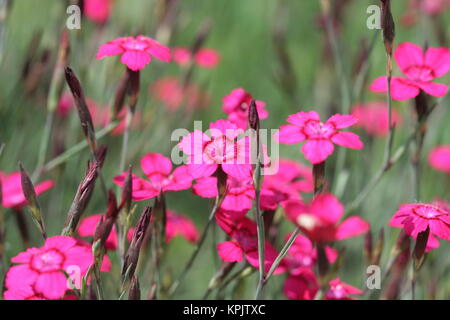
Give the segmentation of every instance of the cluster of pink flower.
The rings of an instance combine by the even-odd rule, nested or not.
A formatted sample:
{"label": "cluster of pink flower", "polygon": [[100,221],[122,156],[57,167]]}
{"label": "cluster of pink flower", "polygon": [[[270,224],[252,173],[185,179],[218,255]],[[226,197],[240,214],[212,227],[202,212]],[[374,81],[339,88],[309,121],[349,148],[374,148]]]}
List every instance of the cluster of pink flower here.
{"label": "cluster of pink flower", "polygon": [[[192,189],[193,194],[206,198],[223,198],[215,215],[216,222],[228,239],[217,244],[218,255],[224,261],[232,263],[246,261],[255,268],[259,268],[258,240],[257,224],[246,215],[252,209],[256,196],[254,180],[255,168],[252,161],[250,138],[241,134],[248,128],[249,110],[255,107],[259,120],[269,117],[265,102],[253,100],[252,94],[239,87],[223,98],[222,108],[228,119],[210,123],[208,133],[197,130],[182,138],[177,147],[187,156],[187,163],[174,169],[170,159],[159,153],[148,153],[141,158],[141,167],[145,178],[132,174],[132,200],[139,201],[160,198],[167,192]],[[327,260],[331,265],[338,257],[338,252],[331,247],[337,242],[366,233],[370,228],[370,223],[357,216],[344,218],[344,206],[335,195],[327,192],[317,194],[309,201],[305,193],[312,193],[314,189],[312,168],[288,159],[280,159],[277,174],[265,176],[260,189],[259,209],[269,214],[282,207],[285,216],[304,234],[297,236],[287,255],[275,270],[275,274],[287,274],[283,291],[289,299],[314,299],[321,286],[313,268],[318,264],[318,245],[323,246]],[[6,278],[5,299],[55,299],[74,298],[67,282],[67,273],[72,279],[71,268],[77,267],[79,277],[84,277],[93,260],[91,244],[73,237],[55,236],[47,239],[41,248],[30,248],[14,257]],[[387,106],[376,102],[365,105],[356,105],[350,115],[336,114],[323,123],[316,111],[299,112],[289,116],[286,124],[281,126],[276,138],[281,144],[295,144],[304,143],[301,149],[305,159],[315,166],[324,162],[334,153],[335,145],[360,150],[365,146],[357,134],[344,130],[358,123],[369,135],[385,135],[389,130]],[[432,82],[435,78],[445,75],[450,68],[450,51],[445,48],[428,48],[426,52],[414,44],[404,42],[395,51],[396,60],[405,77],[392,77],[391,92],[394,101],[413,98],[423,92],[435,97],[443,97],[448,86]],[[193,56],[187,49],[178,48],[171,53],[169,49],[151,38],[140,36],[118,38],[101,46],[97,55],[98,60],[108,56],[121,55],[121,62],[133,71],[142,70],[154,57],[168,63],[172,58],[180,65],[190,64],[192,59],[199,65],[208,68],[214,67],[219,61],[218,53],[209,49],[200,50]],[[408,235],[416,239],[420,233],[429,230],[427,251],[439,247],[438,238],[450,241],[450,207],[442,201],[431,203],[402,204],[388,224],[402,229]],[[179,234],[192,244],[198,241],[199,234],[193,222],[185,216],[167,209],[165,231],[167,242]],[[26,204],[21,185],[19,173],[0,173],[2,206],[6,208],[16,208]],[[351,295],[362,295],[362,291],[335,278],[328,283],[325,299],[352,299]],[[430,153],[430,165],[438,170],[449,172],[450,146],[440,146]],[[77,233],[82,237],[92,237],[103,215],[95,214],[81,220]],[[268,272],[279,254],[273,242],[266,238],[264,268]],[[87,13],[92,5],[105,6],[101,16],[90,16],[93,20],[104,21],[109,14],[109,1],[85,1]],[[114,226],[105,244],[108,251],[118,248],[118,233]],[[104,125],[108,114],[99,112],[94,103],[90,102],[90,110],[94,116],[94,122]],[[371,86],[373,92],[387,92],[387,77],[379,77]],[[46,181],[36,185],[36,193],[40,194],[53,186],[53,182]],[[115,184],[124,187],[128,173],[123,173],[112,179]],[[63,114],[74,103],[64,96],[59,109]],[[106,255],[100,271],[110,271],[111,264]],[[263,167],[271,162],[263,149]],[[399,124],[401,117],[394,111],[392,121]],[[121,122],[115,133],[120,133],[125,125]],[[176,100],[172,106],[179,105],[179,97],[168,97]],[[129,240],[134,232],[130,229]]]}

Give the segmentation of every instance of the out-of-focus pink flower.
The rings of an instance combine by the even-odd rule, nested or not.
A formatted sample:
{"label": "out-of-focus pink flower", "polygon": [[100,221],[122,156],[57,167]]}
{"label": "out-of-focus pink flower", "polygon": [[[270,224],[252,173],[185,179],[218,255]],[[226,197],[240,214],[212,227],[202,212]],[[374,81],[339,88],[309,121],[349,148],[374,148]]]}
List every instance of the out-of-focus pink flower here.
{"label": "out-of-focus pink flower", "polygon": [[[6,290],[4,293],[4,300],[50,300],[35,292],[31,286],[22,286],[24,287],[19,287]],[[68,294],[61,299],[64,300],[77,300],[76,296],[72,294]]]}
{"label": "out-of-focus pink flower", "polygon": [[410,26],[416,23],[418,18],[421,14],[425,14],[431,16],[436,16],[447,11],[450,7],[450,0],[409,0],[408,5],[408,9],[406,13],[401,17],[402,24],[406,26]]}
{"label": "out-of-focus pink flower", "polygon": [[173,238],[177,236],[181,236],[187,240],[188,242],[195,243],[199,240],[199,233],[195,225],[192,220],[180,214],[174,212],[170,210],[167,210],[166,225],[166,242],[170,242]]}
{"label": "out-of-focus pink flower", "polygon": [[309,268],[303,267],[298,270],[297,274],[288,276],[284,283],[283,291],[287,298],[291,300],[313,300],[315,297],[319,289],[319,284],[317,279],[313,271]]}
{"label": "out-of-focus pink flower", "polygon": [[214,68],[219,64],[220,60],[220,55],[217,50],[209,48],[202,48],[197,51],[193,58],[192,52],[188,49],[183,47],[176,47],[172,49],[173,58],[174,62],[181,66],[188,66],[194,61],[198,66],[209,69]]}
{"label": "out-of-focus pink flower", "polygon": [[201,48],[203,49],[199,49],[194,58],[196,63],[200,66],[206,68],[210,69],[215,67],[219,64],[220,60],[220,54],[216,50],[209,48]]}
{"label": "out-of-focus pink flower", "polygon": [[96,23],[102,24],[106,22],[109,18],[111,12],[112,0],[83,0],[83,12],[86,17],[90,20]]}
{"label": "out-of-focus pink flower", "polygon": [[[78,234],[82,237],[90,237],[94,235],[97,226],[100,220],[103,215],[101,214],[95,214],[88,217],[82,219],[79,225],[78,230]],[[116,250],[118,243],[118,238],[115,226],[114,225],[105,243],[106,250]]]}
{"label": "out-of-focus pink flower", "polygon": [[311,204],[306,204],[300,201],[293,200],[285,202],[283,205],[287,217],[295,224],[312,240],[318,242],[329,242],[338,241],[360,235],[368,231],[370,226],[368,222],[357,216],[353,216],[339,222],[344,213],[344,207],[334,195],[325,193],[315,197]]}
{"label": "out-of-focus pink flower", "polygon": [[[177,167],[172,173],[172,163],[170,159],[158,153],[149,153],[141,158],[141,167],[147,179],[141,178],[133,174],[132,179],[132,196],[134,201],[141,201],[153,198],[164,192],[185,190],[190,188],[192,183],[192,178],[188,173],[188,169],[185,165]],[[126,171],[120,175],[115,177],[112,181],[121,187],[124,183],[127,175]]]}
{"label": "out-of-focus pink flower", "polygon": [[450,173],[450,145],[441,145],[443,146],[438,146],[433,149],[430,153],[428,159],[429,164],[433,169],[444,172],[449,173]]}
{"label": "out-of-focus pink flower", "polygon": [[281,126],[277,137],[279,142],[285,144],[295,144],[306,141],[302,148],[302,152],[307,160],[314,164],[320,163],[324,161],[333,153],[334,149],[333,143],[345,147],[355,149],[363,149],[363,144],[360,140],[359,136],[354,133],[340,130],[354,125],[359,120],[352,115],[346,115],[336,114],[331,117],[324,123],[320,122],[320,117],[318,113],[314,111],[308,112],[301,112],[288,116],[287,122],[291,124]]}
{"label": "out-of-focus pink flower", "polygon": [[341,281],[339,277],[335,279],[330,281],[329,284],[329,289],[326,294],[325,299],[328,300],[353,300],[355,299],[349,296],[351,295],[362,295],[364,292],[359,289],[352,286]]}
{"label": "out-of-focus pink flower", "polygon": [[[247,129],[248,113],[249,107],[252,99],[252,95],[241,88],[231,90],[231,93],[222,98],[222,110],[228,115],[228,119],[236,124],[239,128],[243,129]],[[259,118],[261,119],[265,119],[268,117],[268,113],[265,109],[266,102],[256,100],[256,104]]]}
{"label": "out-of-focus pink flower", "polygon": [[[289,250],[288,253],[284,259],[283,262],[288,271],[292,275],[297,275],[301,273],[303,268],[313,268],[317,261],[317,250],[313,246],[312,242],[306,237],[302,235],[298,235]],[[338,256],[337,251],[330,247],[326,245],[325,251],[327,258],[330,263],[334,263]],[[289,234],[286,238],[286,241],[289,237]]]}
{"label": "out-of-focus pink flower", "polygon": [[[21,179],[20,172],[13,172],[9,174],[1,171],[0,172],[2,206],[5,208],[9,208],[20,207],[26,204],[27,202],[22,190]],[[37,196],[48,190],[54,186],[54,182],[50,180],[46,180],[42,182],[35,184],[34,186]]]}
{"label": "out-of-focus pink flower", "polygon": [[[450,69],[450,50],[444,47],[438,48],[428,48],[425,53],[418,45],[408,42],[406,42],[399,45],[394,53],[395,59],[401,71],[407,77],[392,77],[391,82],[391,95],[393,100],[404,100],[414,98],[419,94],[421,90],[430,95],[436,97],[441,97],[446,95],[449,86],[431,81],[437,78],[444,76]],[[383,76],[378,78],[370,85],[370,89],[375,92],[387,92],[387,77]]]}
{"label": "out-of-focus pink flower", "polygon": [[237,139],[242,132],[234,123],[224,120],[219,120],[210,124],[209,132],[210,136],[200,130],[196,130],[183,138],[178,145],[183,152],[188,155],[188,170],[191,176],[195,179],[212,176],[219,167],[227,174],[237,179],[247,179],[251,178],[252,167],[251,154],[251,145],[248,137]]}
{"label": "out-of-focus pink flower", "polygon": [[118,38],[100,46],[96,56],[97,59],[102,59],[109,56],[121,55],[121,62],[127,66],[130,70],[137,71],[143,69],[151,60],[154,57],[165,62],[171,62],[171,54],[169,48],[162,45],[157,41],[151,38],[140,35],[136,37],[124,37]]}
{"label": "out-of-focus pink flower", "polygon": [[[244,217],[236,221],[225,213],[223,213],[221,217],[226,220],[230,227],[223,230],[234,240],[226,241],[217,244],[217,248],[219,256],[223,261],[234,262],[242,262],[245,258],[249,264],[256,268],[259,267],[257,234],[256,225],[252,220]],[[278,255],[277,251],[273,247],[267,240],[265,246],[265,258],[264,265],[267,273]],[[273,273],[278,274],[284,272],[285,270],[281,265]]]}
{"label": "out-of-focus pink flower", "polygon": [[[388,106],[383,102],[370,102],[366,104],[359,104],[354,106],[352,111],[352,115],[358,119],[357,126],[362,128],[370,135],[383,137],[389,132],[388,117]],[[397,129],[402,122],[401,117],[397,111],[393,109],[392,112],[392,124],[396,124]]]}
{"label": "out-of-focus pink flower", "polygon": [[[7,273],[5,282],[7,289],[13,292],[19,289],[26,291],[28,287],[31,287],[36,295],[41,296],[47,299],[61,299],[69,289],[67,283],[65,272],[73,276],[75,267],[79,276],[83,277],[93,261],[90,247],[78,245],[77,240],[73,238],[65,236],[56,236],[47,239],[43,247],[39,248],[31,248],[18,254],[10,260],[18,265],[12,266]],[[31,297],[29,292],[24,292],[24,296]]]}
{"label": "out-of-focus pink flower", "polygon": [[[424,232],[428,227],[430,230],[430,235],[433,235],[444,240],[450,241],[450,209],[440,203],[417,203],[415,204],[403,204],[390,220],[389,225],[393,227],[403,228],[406,234],[416,238],[420,232]],[[428,245],[434,247],[433,243],[428,243]]]}
{"label": "out-of-focus pink flower", "polygon": [[186,109],[190,110],[207,107],[210,102],[210,96],[199,87],[193,83],[190,83],[184,87],[180,80],[174,77],[165,77],[157,80],[150,86],[149,90],[151,95],[157,100],[163,103],[169,111],[176,111],[180,106],[185,105]]}

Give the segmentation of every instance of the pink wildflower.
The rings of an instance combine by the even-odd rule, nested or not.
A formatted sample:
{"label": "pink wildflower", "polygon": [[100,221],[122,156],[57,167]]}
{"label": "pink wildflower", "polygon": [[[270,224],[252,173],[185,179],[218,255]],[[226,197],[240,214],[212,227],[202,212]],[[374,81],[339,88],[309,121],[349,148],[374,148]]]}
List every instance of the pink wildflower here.
{"label": "pink wildflower", "polygon": [[124,37],[118,38],[100,46],[96,58],[101,59],[108,56],[121,55],[121,62],[127,66],[130,70],[137,71],[143,69],[151,60],[154,57],[165,62],[170,62],[171,58],[170,50],[155,40],[151,38],[140,35],[136,37]]}
{"label": "pink wildflower", "polygon": [[[4,208],[8,208],[21,207],[27,203],[24,195],[22,190],[21,181],[21,177],[19,172],[13,172],[9,174],[4,172],[0,171],[1,191],[2,205]],[[35,185],[34,187],[37,195],[41,194],[54,186],[54,182],[50,180],[46,180],[42,182]]]}
{"label": "pink wildflower", "polygon": [[[446,48],[428,48],[425,53],[418,45],[408,42],[399,45],[393,54],[400,69],[407,77],[392,77],[391,84],[391,95],[394,100],[404,100],[414,98],[419,94],[421,90],[434,97],[441,97],[446,95],[448,89],[447,85],[431,82],[436,78],[444,76],[450,70],[450,51]],[[370,87],[373,92],[387,92],[387,79],[385,75],[374,80]]]}
{"label": "pink wildflower", "polygon": [[297,274],[288,276],[284,283],[283,291],[287,298],[291,300],[313,300],[315,297],[319,289],[319,284],[317,279],[313,271],[309,268],[303,267],[298,270]]}
{"label": "pink wildflower", "polygon": [[192,220],[180,214],[174,212],[170,210],[167,210],[166,225],[166,242],[170,242],[173,238],[179,235],[186,239],[188,242],[195,243],[199,240],[199,233],[195,225]]}
{"label": "pink wildflower", "polygon": [[361,295],[365,293],[359,289],[352,286],[341,281],[339,277],[335,279],[330,281],[329,284],[329,289],[326,294],[325,299],[328,300],[354,300],[354,298],[351,298],[350,295]]}
{"label": "pink wildflower", "polygon": [[449,173],[450,173],[450,145],[444,145],[436,147],[430,152],[428,159],[429,164],[433,169],[444,172]]}
{"label": "pink wildflower", "polygon": [[333,153],[334,149],[333,143],[344,147],[356,149],[363,149],[363,144],[360,140],[359,136],[351,132],[338,131],[353,125],[359,120],[351,115],[347,115],[335,114],[324,123],[320,122],[320,117],[318,113],[314,111],[309,112],[301,112],[288,116],[287,122],[291,124],[281,126],[278,136],[278,142],[285,144],[295,144],[306,141],[302,148],[302,152],[307,160],[314,164],[320,163],[324,161]]}
{"label": "pink wildflower", "polygon": [[186,66],[190,64],[191,63],[192,55],[189,49],[182,47],[177,47],[172,49],[172,55],[174,62],[181,66]]}
{"label": "pink wildflower", "polygon": [[[88,217],[82,219],[79,225],[78,230],[78,234],[83,237],[90,237],[94,235],[97,226],[100,220],[103,215],[101,214],[95,214]],[[107,239],[105,245],[106,249],[111,250],[116,250],[118,243],[118,239],[117,232],[115,226],[113,226],[112,230]]]}
{"label": "pink wildflower", "polygon": [[[191,187],[192,179],[188,172],[188,168],[185,166],[180,166],[172,171],[172,163],[170,159],[158,153],[149,153],[141,158],[141,167],[147,179],[141,178],[133,174],[132,179],[132,196],[134,201],[141,201],[153,198],[166,191],[177,191],[189,189]],[[120,186],[123,186],[128,172],[125,172],[114,178],[113,182]]]}
{"label": "pink wildflower", "polygon": [[420,232],[424,232],[428,227],[430,230],[430,235],[433,235],[444,240],[450,241],[450,208],[446,207],[439,203],[432,204],[428,203],[418,203],[416,204],[403,204],[390,220],[389,225],[395,227],[403,228],[406,234],[416,238]]}
{"label": "pink wildflower", "polygon": [[[222,99],[222,109],[228,116],[228,120],[235,123],[238,127],[242,129],[246,129],[247,127],[248,112],[251,101],[253,99],[252,95],[241,88],[231,90],[231,93],[226,96]],[[265,119],[268,117],[268,113],[265,109],[266,102],[256,100],[258,115],[260,119]]]}
{"label": "pink wildflower", "polygon": [[216,67],[220,61],[220,55],[216,50],[208,48],[202,48],[196,53],[194,58],[196,63],[200,66],[206,68],[210,69]]}
{"label": "pink wildflower", "polygon": [[[366,104],[359,104],[354,106],[352,111],[352,115],[356,117],[358,120],[357,126],[365,130],[369,135],[382,137],[386,135],[389,131],[388,118],[388,109],[387,105],[383,102],[371,102]],[[394,108],[392,111],[392,124],[395,124],[397,128],[401,122],[401,117],[397,111]]]}
{"label": "pink wildflower", "polygon": [[320,194],[313,200],[311,204],[304,204],[303,202],[294,200],[283,204],[287,216],[294,224],[298,225],[303,232],[313,241],[320,242],[328,242],[339,241],[365,233],[369,230],[369,223],[359,217],[355,216],[350,217],[339,223],[344,213],[344,207],[334,195],[330,194]]}
{"label": "pink wildflower", "polygon": [[25,289],[30,286],[36,294],[48,299],[61,299],[68,290],[67,281],[64,271],[71,274],[71,268],[79,268],[81,277],[83,277],[93,260],[90,247],[81,246],[77,244],[77,240],[73,238],[64,236],[56,236],[47,239],[43,247],[39,248],[30,248],[11,259],[13,263],[19,264],[10,268],[7,274],[5,283],[8,290]]}
{"label": "pink wildflower", "polygon": [[112,0],[84,0],[83,5],[83,12],[86,17],[96,23],[102,24],[106,22],[109,18],[111,12]]}
{"label": "pink wildflower", "polygon": [[227,174],[237,179],[247,179],[251,178],[252,166],[250,159],[250,143],[248,138],[237,139],[242,130],[238,130],[237,126],[232,122],[224,120],[219,120],[210,124],[210,137],[198,129],[183,138],[178,146],[184,153],[188,155],[188,171],[194,179],[211,176],[220,168]]}

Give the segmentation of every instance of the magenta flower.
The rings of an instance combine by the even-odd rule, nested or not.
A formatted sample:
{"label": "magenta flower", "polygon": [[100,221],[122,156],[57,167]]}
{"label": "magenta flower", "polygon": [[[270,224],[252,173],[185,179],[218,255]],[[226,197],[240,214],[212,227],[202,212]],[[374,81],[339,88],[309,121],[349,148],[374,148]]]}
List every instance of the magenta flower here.
{"label": "magenta flower", "polygon": [[90,247],[79,245],[76,239],[64,236],[56,236],[47,239],[43,247],[39,248],[31,248],[19,254],[11,259],[12,262],[18,264],[10,268],[7,274],[5,283],[8,290],[26,289],[30,286],[36,294],[47,299],[61,299],[69,289],[67,284],[67,280],[64,271],[71,275],[73,272],[72,268],[76,268],[80,271],[80,275],[84,276],[89,266],[92,264],[93,260]]}
{"label": "magenta flower", "polygon": [[[21,183],[21,177],[19,172],[13,172],[9,174],[1,171],[0,172],[1,190],[2,206],[5,208],[11,208],[20,207],[27,204],[27,202],[23,193]],[[54,182],[50,180],[46,180],[42,182],[35,185],[34,187],[37,195],[41,194],[54,186]]]}
{"label": "magenta flower", "polygon": [[111,12],[112,0],[83,0],[83,12],[86,17],[96,23],[102,24],[106,22],[109,18]]}
{"label": "magenta flower", "polygon": [[291,300],[313,300],[315,297],[319,289],[319,283],[313,271],[310,268],[304,267],[298,270],[297,274],[293,275],[289,275],[285,281],[283,287],[283,291],[287,298]]}
{"label": "magenta flower", "polygon": [[[222,214],[222,219],[228,219],[228,224],[230,224],[234,227],[224,230],[233,240],[221,242],[216,245],[219,256],[223,261],[232,262],[243,262],[245,257],[249,264],[256,268],[259,268],[258,249],[258,245],[256,225],[252,220],[244,217],[239,220],[234,220],[225,214]],[[265,246],[265,259],[264,263],[266,272],[268,272],[271,266],[278,255],[277,251],[273,247],[267,240]],[[274,273],[277,274],[284,272],[284,268],[280,265]]]}
{"label": "magenta flower", "polygon": [[338,131],[353,125],[359,120],[351,115],[347,115],[335,114],[324,123],[320,122],[320,117],[318,113],[314,111],[309,112],[301,112],[288,116],[287,122],[291,124],[281,126],[278,135],[278,141],[283,144],[296,144],[307,140],[302,149],[305,158],[313,164],[317,164],[324,161],[333,153],[334,149],[333,143],[345,147],[355,149],[363,149],[363,144],[360,140],[359,136],[351,132]]}
{"label": "magenta flower", "polygon": [[171,62],[171,56],[169,48],[162,45],[157,41],[151,38],[140,35],[136,37],[124,37],[118,38],[100,46],[96,58],[98,59],[102,59],[109,56],[121,55],[121,62],[127,66],[130,70],[137,71],[143,69],[151,60],[154,57],[165,62]]}
{"label": "magenta flower", "polygon": [[326,294],[325,297],[326,300],[353,300],[355,299],[349,296],[351,295],[361,295],[365,293],[359,289],[352,286],[341,281],[339,277],[335,279],[330,281],[329,284],[329,289]]}
{"label": "magenta flower", "polygon": [[250,143],[247,137],[240,139],[237,138],[242,132],[234,123],[224,120],[219,120],[210,124],[210,137],[201,131],[197,130],[184,137],[178,145],[181,150],[188,156],[187,161],[188,171],[193,178],[196,179],[213,175],[219,167],[227,174],[237,179],[250,179],[252,170]]}
{"label": "magenta flower", "polygon": [[444,240],[450,241],[450,208],[446,207],[439,203],[429,204],[431,203],[418,203],[416,204],[403,204],[390,220],[389,225],[395,227],[403,228],[406,234],[416,238],[420,232],[424,232],[428,227],[430,230],[430,235],[433,235]]}
{"label": "magenta flower", "polygon": [[360,235],[368,231],[370,227],[369,223],[359,217],[355,216],[350,217],[339,223],[344,213],[344,207],[334,195],[330,194],[320,194],[309,204],[294,200],[284,203],[283,206],[287,217],[303,231],[312,241],[321,242],[331,242],[338,241]]}
{"label": "magenta flower", "polygon": [[[370,102],[366,104],[359,104],[354,106],[352,111],[352,115],[356,117],[358,120],[357,126],[365,130],[369,135],[373,136],[377,136],[381,137],[386,136],[389,131],[388,118],[388,106],[383,102]],[[392,124],[395,124],[397,128],[398,128],[402,121],[400,114],[394,109],[392,111]]]}
{"label": "magenta flower", "polygon": [[[190,188],[192,183],[192,179],[188,172],[187,166],[178,166],[172,173],[172,163],[170,159],[158,153],[149,153],[141,158],[141,167],[147,179],[141,178],[133,174],[132,179],[132,196],[134,201],[142,201],[156,197],[163,192],[185,190]],[[120,175],[115,177],[112,181],[121,187],[124,183],[127,175],[126,171]]]}
{"label": "magenta flower", "polygon": [[[88,217],[82,219],[78,227],[78,234],[82,237],[89,237],[94,236],[95,231],[98,224],[103,214],[95,214]],[[118,237],[115,225],[113,227],[105,243],[106,250],[116,250],[118,245]]]}
{"label": "magenta flower", "polygon": [[174,47],[176,48],[172,48],[172,57],[175,63],[181,66],[187,66],[191,63],[192,57],[191,51],[189,49],[182,47]]}
{"label": "magenta flower", "polygon": [[198,230],[192,220],[183,215],[174,212],[170,210],[167,210],[166,223],[166,227],[165,231],[166,235],[166,242],[170,242],[173,238],[177,236],[181,236],[187,240],[188,242],[195,243],[199,240],[199,234]]}
{"label": "magenta flower", "polygon": [[[231,90],[231,93],[226,96],[222,98],[222,110],[228,115],[228,119],[236,124],[239,128],[243,129],[247,129],[248,110],[252,99],[252,95],[241,88]],[[265,109],[266,102],[256,100],[256,104],[259,118],[261,119],[265,119],[268,117],[268,113]]]}
{"label": "magenta flower", "polygon": [[[441,97],[446,95],[448,89],[447,85],[431,82],[436,78],[444,76],[450,70],[450,51],[446,48],[430,48],[424,53],[420,47],[412,43],[406,42],[399,45],[393,54],[400,69],[406,77],[392,77],[391,82],[391,95],[393,100],[404,100],[414,98],[419,94],[421,90],[434,97]],[[387,78],[385,76],[376,78],[369,88],[375,92],[387,92]]]}
{"label": "magenta flower", "polygon": [[219,64],[220,60],[220,55],[217,50],[209,48],[200,48],[194,56],[193,58],[192,53],[189,49],[182,47],[177,47],[172,49],[174,62],[183,67],[190,65],[194,61],[198,66],[209,69],[214,68]]}
{"label": "magenta flower", "polygon": [[428,159],[429,164],[433,169],[444,172],[449,173],[450,173],[450,145],[441,145],[443,146],[438,146],[433,149],[430,153]]}

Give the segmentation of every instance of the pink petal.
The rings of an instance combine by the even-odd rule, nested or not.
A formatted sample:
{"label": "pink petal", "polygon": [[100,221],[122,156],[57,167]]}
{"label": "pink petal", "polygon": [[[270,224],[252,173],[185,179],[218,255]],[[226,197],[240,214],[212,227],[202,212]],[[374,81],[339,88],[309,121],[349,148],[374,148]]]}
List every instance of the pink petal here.
{"label": "pink petal", "polygon": [[217,170],[218,166],[217,164],[189,164],[188,166],[187,164],[189,174],[190,174],[193,179],[196,179],[204,177],[208,177],[210,176]]}
{"label": "pink petal", "polygon": [[305,140],[306,136],[302,133],[300,128],[296,126],[292,125],[281,125],[280,129],[276,138],[279,143],[288,144],[294,144],[299,143]]}
{"label": "pink petal", "polygon": [[35,185],[35,190],[37,195],[39,195],[46,191],[50,189],[54,186],[54,182],[50,180],[45,180],[47,181],[44,181]]}
{"label": "pink petal", "polygon": [[436,170],[442,171],[445,172],[450,173],[450,145],[445,145],[447,146],[439,146],[433,149],[429,155],[428,159],[430,166]]}
{"label": "pink petal", "polygon": [[[344,207],[334,195],[329,193],[324,193],[317,196],[313,201],[311,205],[311,209],[309,212],[313,213],[323,219],[333,224],[337,222],[342,216],[344,212]],[[303,212],[306,213],[307,211]]]}
{"label": "pink petal", "polygon": [[193,187],[193,193],[199,196],[206,198],[213,198],[217,196],[218,195],[217,182],[217,178],[215,177],[203,177],[205,178],[200,178],[196,180],[196,182]]}
{"label": "pink petal", "polygon": [[306,121],[311,120],[320,120],[320,115],[315,111],[310,111],[308,112],[299,112],[295,114],[290,115],[287,120],[288,123],[298,126],[303,126]]}
{"label": "pink petal", "polygon": [[204,48],[206,49],[201,49],[196,53],[195,58],[196,63],[200,66],[206,68],[214,68],[218,64],[220,60],[220,56],[218,52],[216,50],[212,49]]}
{"label": "pink petal", "polygon": [[[396,77],[392,77],[391,82],[391,93],[392,99],[402,101],[400,100],[405,100],[410,99],[415,97],[419,94],[420,90],[413,82],[407,79]],[[385,76],[377,78],[371,85],[369,89],[375,92],[387,92],[387,78]]]}
{"label": "pink petal", "polygon": [[441,47],[443,48],[429,48],[425,55],[425,64],[433,69],[434,73],[434,77],[440,77],[445,75],[450,69],[450,50],[447,48]]}
{"label": "pink petal", "polygon": [[199,130],[195,130],[195,131],[184,137],[182,139],[178,145],[181,151],[188,155],[198,155],[198,156],[201,162],[202,159],[203,147],[204,143],[205,143],[211,140],[208,136],[201,131]]}
{"label": "pink petal", "polygon": [[96,55],[96,59],[102,59],[108,56],[112,56],[124,53],[125,51],[120,44],[120,41],[116,40],[115,40],[102,45],[101,45]]}
{"label": "pink petal", "polygon": [[251,164],[229,164],[225,163],[221,165],[224,172],[233,177],[237,179],[247,180],[248,179],[252,177],[252,168]]}
{"label": "pink petal", "polygon": [[235,195],[231,194],[228,194],[223,201],[221,206],[224,210],[235,211],[243,211],[248,210],[252,208],[252,199],[244,194]]}
{"label": "pink petal", "polygon": [[302,151],[306,159],[310,161],[312,164],[316,164],[320,163],[324,161],[332,154],[334,150],[334,146],[330,141],[326,140],[309,140],[302,146]]}
{"label": "pink petal", "polygon": [[232,262],[239,262],[243,261],[243,253],[241,248],[237,242],[235,241],[226,241],[220,243],[216,246],[220,257],[223,261]]}
{"label": "pink petal", "polygon": [[35,290],[47,298],[53,300],[62,298],[67,290],[68,289],[67,280],[65,276],[62,272],[51,272],[49,273],[44,273],[40,274],[35,284]]}
{"label": "pink petal", "polygon": [[415,67],[424,65],[424,57],[423,53],[422,48],[415,44],[408,42],[406,42],[399,45],[398,46],[395,51],[394,54],[395,59],[401,71],[406,75],[410,76],[409,71],[408,73],[410,67]]}
{"label": "pink petal", "polygon": [[353,216],[354,217],[350,217],[342,222],[338,227],[336,235],[336,239],[338,240],[342,240],[359,235],[365,233],[369,230],[370,226],[370,224],[364,220],[359,217]]}
{"label": "pink petal", "polygon": [[165,191],[176,191],[185,190],[191,188],[193,179],[189,173],[189,170],[187,165],[184,165],[180,166],[175,169],[170,177],[170,183],[163,187],[164,192]]}
{"label": "pink petal", "polygon": [[146,50],[146,52],[150,54],[154,57],[165,62],[170,62],[171,60],[171,55],[170,50],[168,47],[164,46],[157,41],[151,38],[140,35],[137,38],[138,41],[142,41],[145,42],[149,44],[149,46]]}
{"label": "pink petal", "polygon": [[442,97],[446,95],[448,90],[448,86],[447,85],[433,82],[421,82],[417,84],[420,88],[428,94],[435,97]]}
{"label": "pink petal", "polygon": [[436,236],[444,240],[450,241],[450,225],[440,220],[436,219],[433,219],[429,221],[430,231],[432,233]]}
{"label": "pink petal", "polygon": [[197,242],[199,237],[199,233],[195,225],[190,219],[186,217],[168,210],[167,212],[166,235],[166,241],[169,242],[174,236],[180,235],[184,237],[188,241],[192,243]]}
{"label": "pink petal", "polygon": [[341,129],[349,127],[353,125],[358,122],[358,120],[355,116],[351,115],[349,115],[335,114],[327,120],[327,123],[332,123],[336,128],[337,129]]}
{"label": "pink petal", "polygon": [[27,263],[23,265],[19,265],[10,267],[6,275],[5,286],[10,289],[23,287],[28,285],[32,285],[35,281],[37,279],[38,273],[31,269]]}
{"label": "pink petal", "polygon": [[61,236],[56,236],[48,238],[47,239],[43,248],[46,249],[57,249],[62,252],[65,252],[77,244],[77,240],[71,237],[65,236],[59,235]]}
{"label": "pink petal", "polygon": [[302,272],[298,275],[290,276],[286,279],[283,287],[283,291],[287,298],[291,300],[312,300],[315,298],[316,294],[319,289],[319,285],[317,280],[314,274],[310,269],[304,268]]}
{"label": "pink petal", "polygon": [[338,145],[349,148],[356,149],[362,149],[364,146],[359,137],[359,136],[352,132],[338,132],[331,138],[332,142]]}
{"label": "pink petal", "polygon": [[152,174],[157,173],[168,176],[172,170],[172,163],[170,159],[158,153],[149,153],[141,158],[141,167],[143,171],[147,176],[151,176]]}
{"label": "pink petal", "polygon": [[121,57],[121,62],[126,65],[127,65],[130,70],[137,71],[143,69],[151,60],[151,56],[147,53],[142,51],[132,50],[130,51],[126,51]]}

